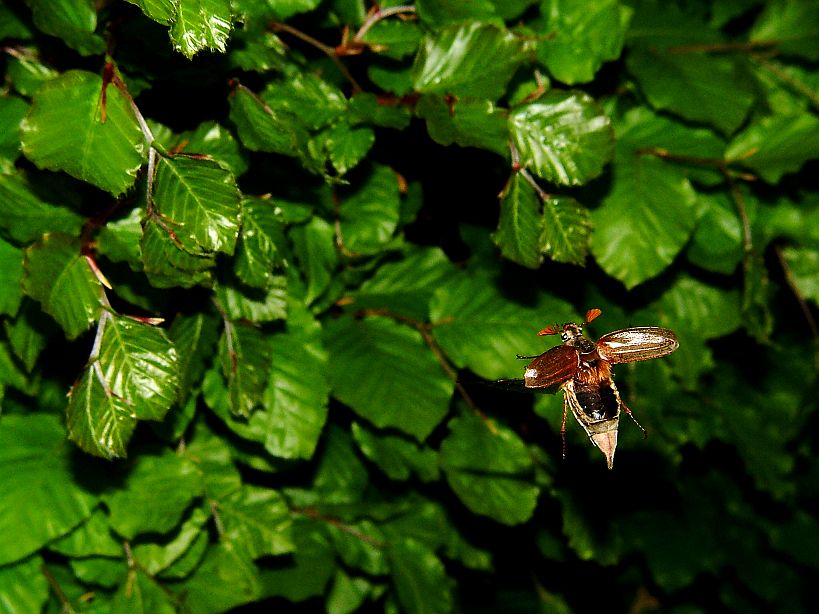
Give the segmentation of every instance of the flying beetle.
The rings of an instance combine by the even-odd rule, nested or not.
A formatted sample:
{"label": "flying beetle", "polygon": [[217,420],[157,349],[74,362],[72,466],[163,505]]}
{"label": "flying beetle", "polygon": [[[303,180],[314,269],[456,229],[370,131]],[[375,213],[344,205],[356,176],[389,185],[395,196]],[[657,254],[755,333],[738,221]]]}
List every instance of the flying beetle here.
{"label": "flying beetle", "polygon": [[621,408],[632,418],[645,436],[646,432],[623,401],[614,382],[611,366],[615,364],[643,361],[668,355],[679,347],[674,331],[658,327],[632,327],[607,333],[594,342],[583,335],[583,327],[603,313],[597,308],[588,310],[581,325],[571,322],[561,325],[555,324],[543,328],[537,335],[560,335],[563,343],[536,357],[518,357],[524,359],[534,358],[525,369],[523,382],[526,388],[555,392],[559,389],[564,393],[564,409],[561,430],[564,458],[566,422],[569,409],[593,443],[605,456],[608,468],[612,470],[617,441],[618,427]]}

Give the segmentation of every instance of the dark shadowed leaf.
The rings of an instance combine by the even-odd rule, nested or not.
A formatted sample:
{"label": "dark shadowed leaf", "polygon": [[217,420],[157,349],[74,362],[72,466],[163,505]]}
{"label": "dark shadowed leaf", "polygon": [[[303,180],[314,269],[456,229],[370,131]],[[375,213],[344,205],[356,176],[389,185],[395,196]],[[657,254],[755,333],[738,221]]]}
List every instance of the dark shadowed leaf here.
{"label": "dark shadowed leaf", "polygon": [[387,318],[366,318],[359,320],[346,316],[328,322],[325,328],[325,339],[330,355],[328,374],[333,395],[379,428],[393,427],[420,440],[424,440],[446,414],[454,386],[419,333],[405,325],[394,322]]}
{"label": "dark shadowed leaf", "polygon": [[42,414],[38,415],[4,415],[0,421],[0,459],[5,467],[14,467],[14,471],[5,471],[0,474],[0,495],[6,503],[0,510],[0,534],[15,535],[15,540],[5,539],[0,546],[0,564],[4,565],[24,558],[54,539],[66,534],[90,515],[96,502],[95,498],[77,483],[72,465],[72,445],[66,441],[64,429],[56,416]]}
{"label": "dark shadowed leaf", "polygon": [[464,416],[450,421],[450,434],[441,444],[440,463],[450,485],[464,504],[474,513],[489,516],[501,523],[509,525],[519,524],[528,520],[533,513],[539,493],[538,487],[532,484],[528,476],[533,470],[530,457],[525,445],[512,431],[472,416]]}

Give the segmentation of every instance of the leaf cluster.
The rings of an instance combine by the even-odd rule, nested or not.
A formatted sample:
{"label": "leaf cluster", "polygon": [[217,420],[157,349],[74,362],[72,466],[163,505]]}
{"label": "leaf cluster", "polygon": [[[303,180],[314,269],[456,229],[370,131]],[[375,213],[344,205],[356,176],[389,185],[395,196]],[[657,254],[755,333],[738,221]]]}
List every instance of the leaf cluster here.
{"label": "leaf cluster", "polygon": [[[802,611],[816,598],[807,578],[819,568],[819,524],[809,510],[817,504],[817,306],[819,302],[819,12],[811,0],[477,0],[473,1],[251,0],[0,0],[3,84],[0,94],[0,489],[0,602],[11,612],[218,612],[282,606],[344,614],[362,609],[433,613],[477,609]],[[481,387],[480,381],[521,377],[521,356],[546,351],[536,332],[547,323],[575,320],[590,306],[602,309],[591,336],[633,325],[665,326],[677,332],[681,348],[667,359],[617,368],[620,392],[652,435],[645,441],[623,420],[615,470],[610,473],[579,429],[568,428],[569,459],[560,461],[562,399]]]}

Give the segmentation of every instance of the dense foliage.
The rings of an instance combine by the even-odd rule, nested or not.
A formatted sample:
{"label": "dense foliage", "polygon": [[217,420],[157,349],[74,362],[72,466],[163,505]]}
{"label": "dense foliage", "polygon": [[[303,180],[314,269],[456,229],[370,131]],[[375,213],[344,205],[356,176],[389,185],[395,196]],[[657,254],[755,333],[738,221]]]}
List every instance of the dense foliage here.
{"label": "dense foliage", "polygon": [[[287,606],[308,611],[557,611],[797,611],[815,608],[819,544],[817,460],[816,312],[819,290],[819,10],[813,0],[418,0],[413,4],[356,0],[7,0],[0,2],[3,84],[0,100],[0,610],[11,612],[218,612]],[[516,354],[536,355],[555,342],[535,336],[545,324],[579,319],[590,306],[602,309],[591,336],[634,324],[675,329],[681,346],[671,357],[616,368],[621,393],[650,434],[647,440],[624,418],[613,472],[576,424],[569,424],[567,460],[561,460],[561,395],[521,395],[480,383],[523,375]]]}

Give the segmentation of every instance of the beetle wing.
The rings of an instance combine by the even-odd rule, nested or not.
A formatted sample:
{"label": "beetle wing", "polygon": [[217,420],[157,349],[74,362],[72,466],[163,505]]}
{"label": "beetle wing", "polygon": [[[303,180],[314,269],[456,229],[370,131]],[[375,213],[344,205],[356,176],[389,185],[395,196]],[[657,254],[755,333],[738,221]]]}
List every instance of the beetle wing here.
{"label": "beetle wing", "polygon": [[573,377],[579,369],[579,354],[576,348],[569,346],[561,345],[553,348],[537,357],[529,363],[524,374],[524,383],[527,388],[547,389],[556,388]]}
{"label": "beetle wing", "polygon": [[598,355],[602,359],[614,364],[647,360],[664,356],[671,353],[677,349],[679,344],[674,332],[668,329],[656,327],[635,327],[611,332],[602,336],[596,343]]}

